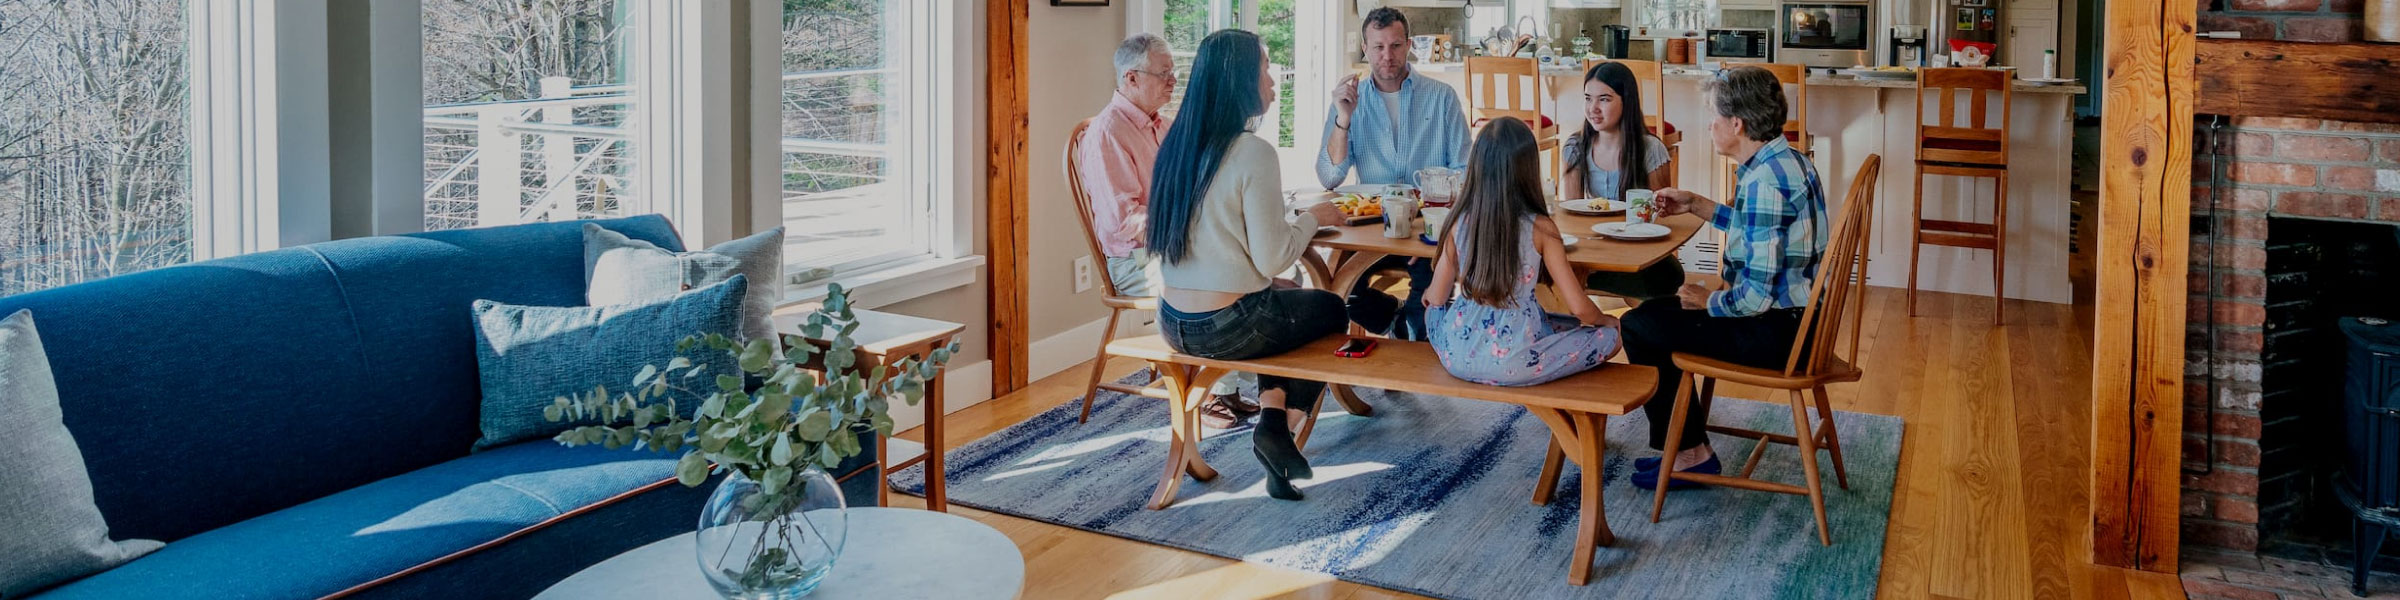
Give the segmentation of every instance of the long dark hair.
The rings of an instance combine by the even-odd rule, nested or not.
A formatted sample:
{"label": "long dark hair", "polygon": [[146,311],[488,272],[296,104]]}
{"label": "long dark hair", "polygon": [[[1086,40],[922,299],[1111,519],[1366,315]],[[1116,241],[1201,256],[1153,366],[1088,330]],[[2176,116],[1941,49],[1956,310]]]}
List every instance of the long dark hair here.
{"label": "long dark hair", "polygon": [[1260,76],[1265,66],[1264,49],[1256,33],[1228,28],[1209,35],[1200,43],[1180,108],[1155,160],[1148,206],[1150,228],[1147,247],[1168,264],[1179,262],[1189,254],[1188,232],[1226,151],[1238,137],[1248,134],[1252,119],[1264,113],[1266,107],[1261,99]]}
{"label": "long dark hair", "polygon": [[[1523,121],[1505,116],[1485,125],[1472,147],[1463,190],[1442,238],[1453,243],[1453,250],[1467,252],[1467,261],[1461,265],[1460,278],[1469,299],[1490,306],[1504,306],[1512,300],[1523,266],[1519,250],[1528,217],[1548,215],[1541,185],[1540,162],[1533,133]],[[1472,228],[1461,234],[1461,223],[1472,222]],[[1456,260],[1445,255],[1441,260]]]}
{"label": "long dark hair", "polygon": [[[1639,85],[1630,69],[1619,63],[1611,61],[1598,64],[1587,71],[1584,82],[1598,81],[1616,93],[1621,110],[1617,129],[1621,147],[1618,156],[1619,187],[1610,198],[1622,200],[1627,189],[1649,189],[1647,166],[1650,161],[1645,120],[1642,110]],[[1583,178],[1586,196],[1599,196],[1590,188],[1589,155],[1596,140],[1597,131],[1588,118],[1583,120],[1578,147],[1581,151],[1566,164],[1565,171]]]}

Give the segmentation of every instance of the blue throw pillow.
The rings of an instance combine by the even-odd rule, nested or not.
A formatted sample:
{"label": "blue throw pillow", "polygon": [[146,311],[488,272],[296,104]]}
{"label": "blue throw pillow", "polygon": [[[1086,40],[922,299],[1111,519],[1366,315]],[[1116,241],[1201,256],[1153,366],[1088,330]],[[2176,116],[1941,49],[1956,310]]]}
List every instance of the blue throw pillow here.
{"label": "blue throw pillow", "polygon": [[[626,390],[644,365],[664,366],[676,356],[675,345],[685,337],[713,333],[735,338],[740,336],[747,279],[737,274],[724,282],[686,292],[660,302],[589,307],[531,307],[478,300],[473,304],[477,338],[477,357],[482,396],[478,450],[529,439],[547,437],[573,427],[574,423],[546,421],[541,411],[558,397],[587,393],[603,385],[613,394]],[[713,374],[738,374],[738,365],[730,356],[702,347],[686,356],[705,368],[703,375],[673,384],[686,389],[669,392],[679,412],[688,416],[715,386]]]}

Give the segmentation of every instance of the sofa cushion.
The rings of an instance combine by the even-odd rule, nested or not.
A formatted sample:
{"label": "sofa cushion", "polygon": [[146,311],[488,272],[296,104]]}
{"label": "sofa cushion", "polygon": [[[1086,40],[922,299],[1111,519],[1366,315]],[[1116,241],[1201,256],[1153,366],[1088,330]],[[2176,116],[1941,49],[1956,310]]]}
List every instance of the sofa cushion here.
{"label": "sofa cushion", "polygon": [[111,541],[105,520],[93,501],[91,485],[76,442],[61,420],[57,391],[30,310],[20,310],[0,321],[0,423],[10,423],[11,432],[0,436],[0,557],[0,598],[16,598],[30,591],[116,566],[159,548],[159,542],[146,540]]}
{"label": "sofa cushion", "polygon": [[[544,439],[488,450],[176,541],[162,550],[118,568],[55,589],[43,598],[300,598],[325,596],[498,539],[647,486],[674,487],[672,471],[677,455],[645,451],[568,448]],[[625,518],[634,522],[661,522],[660,531],[691,531],[700,507],[695,504]]]}
{"label": "sofa cushion", "polygon": [[[335,241],[313,245],[337,275],[348,304],[353,308],[366,362],[375,365],[371,385],[358,386],[348,409],[383,427],[349,432],[371,438],[377,456],[342,455],[343,466],[372,474],[352,486],[463,456],[479,437],[480,382],[475,353],[475,322],[470,308],[477,299],[529,306],[579,306],[584,304],[582,222],[560,222],[430,232]],[[672,250],[682,248],[670,223],[656,215],[589,221]]]}
{"label": "sofa cushion", "polygon": [[292,248],[139,272],[0,299],[0,314],[28,308],[39,316],[66,426],[78,440],[97,504],[117,537],[171,541],[399,473],[377,471],[397,461],[386,442],[424,434],[412,423],[378,420],[379,413],[421,406],[421,399],[398,408],[367,400],[360,391],[375,389],[341,290],[322,259],[307,248]]}
{"label": "sofa cushion", "polygon": [[528,307],[478,300],[473,307],[478,325],[476,351],[482,384],[481,437],[475,444],[476,450],[559,433],[577,424],[571,420],[549,421],[542,412],[559,398],[588,393],[600,386],[613,394],[630,391],[632,379],[647,366],[663,367],[680,354],[696,363],[698,377],[679,375],[669,383],[667,398],[686,418],[716,388],[715,375],[739,375],[739,368],[727,353],[699,346],[689,353],[678,353],[678,342],[693,335],[739,336],[747,277],[737,273],[724,282],[676,295],[662,302],[589,307]]}
{"label": "sofa cushion", "polygon": [[587,303],[594,306],[655,302],[689,290],[720,283],[738,274],[747,276],[742,338],[775,340],[771,314],[783,295],[780,275],[784,230],[783,226],[698,251],[677,252],[588,223],[584,227],[587,292]]}

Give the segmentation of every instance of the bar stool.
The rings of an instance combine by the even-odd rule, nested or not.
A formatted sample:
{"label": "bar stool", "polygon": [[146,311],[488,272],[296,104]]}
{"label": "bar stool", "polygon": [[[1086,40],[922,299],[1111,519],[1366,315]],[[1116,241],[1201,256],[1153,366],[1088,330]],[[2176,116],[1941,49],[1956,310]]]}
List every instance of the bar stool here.
{"label": "bar stool", "polygon": [[1471,132],[1478,132],[1486,122],[1501,117],[1516,117],[1533,129],[1539,149],[1551,164],[1557,164],[1559,147],[1558,128],[1542,109],[1547,99],[1543,78],[1536,59],[1513,57],[1470,57],[1465,62],[1465,91],[1474,120],[1470,124]]}
{"label": "bar stool", "polygon": [[[2007,195],[2008,132],[2011,116],[2011,76],[2009,71],[1975,68],[1936,68],[1921,70],[1917,88],[1918,138],[1911,252],[1908,280],[1908,314],[1915,316],[1918,258],[1922,244],[1992,250],[1993,254],[1994,325],[2003,321]],[[1924,219],[1924,181],[1930,175],[1996,179],[1995,198],[1991,223]],[[1929,90],[1938,90],[1938,122],[1927,124],[1924,112]],[[1987,127],[1988,95],[1996,91],[2000,108],[1999,127]],[[1957,96],[1962,90],[1968,94],[1969,120],[1961,124],[1956,118]]]}

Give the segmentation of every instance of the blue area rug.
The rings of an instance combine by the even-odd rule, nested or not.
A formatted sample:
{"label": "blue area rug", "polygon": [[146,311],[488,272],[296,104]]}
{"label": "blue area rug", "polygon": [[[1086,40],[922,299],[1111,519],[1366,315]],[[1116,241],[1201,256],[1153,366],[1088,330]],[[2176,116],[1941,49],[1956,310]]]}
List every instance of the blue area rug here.
{"label": "blue area rug", "polygon": [[[1103,391],[1087,424],[1075,421],[1081,401],[1068,402],[949,453],[950,500],[976,508],[1224,557],[1328,574],[1345,580],[1436,597],[1478,599],[1559,598],[1867,598],[1875,594],[1903,426],[1897,417],[1837,412],[1852,488],[1836,487],[1829,459],[1822,464],[1834,546],[1820,546],[1806,497],[1720,488],[1672,492],[1660,523],[1648,523],[1652,495],[1627,483],[1635,457],[1651,456],[1642,415],[1611,420],[1604,467],[1606,512],[1617,541],[1597,551],[1590,585],[1565,584],[1576,528],[1582,469],[1568,462],[1549,506],[1532,505],[1529,497],[1549,439],[1548,429],[1518,406],[1363,389],[1358,394],[1375,409],[1374,417],[1351,417],[1329,401],[1308,447],[1316,479],[1297,482],[1308,497],[1297,503],[1267,498],[1261,469],[1251,454],[1248,428],[1204,432],[1203,456],[1221,475],[1209,483],[1185,479],[1175,504],[1158,512],[1144,509],[1166,455],[1168,416],[1160,401]],[[1789,407],[1727,398],[1715,402],[1714,422],[1769,431],[1790,431]],[[1764,480],[1803,482],[1794,449],[1770,448],[1757,471]],[[1714,435],[1729,475],[1753,444]],[[922,468],[893,474],[895,489],[922,494]]]}

